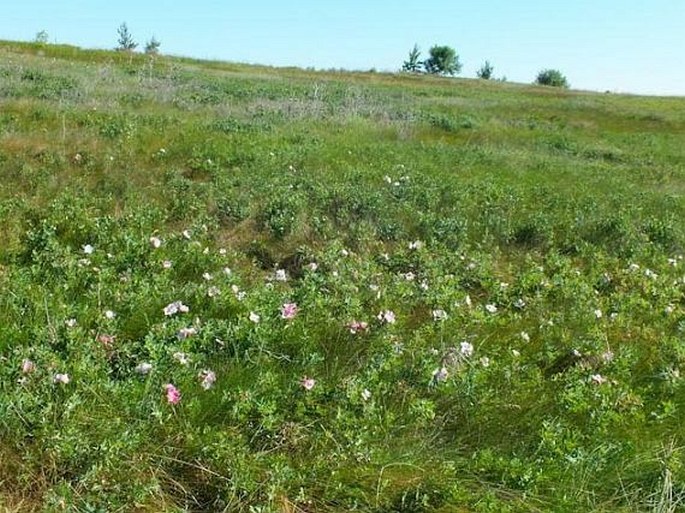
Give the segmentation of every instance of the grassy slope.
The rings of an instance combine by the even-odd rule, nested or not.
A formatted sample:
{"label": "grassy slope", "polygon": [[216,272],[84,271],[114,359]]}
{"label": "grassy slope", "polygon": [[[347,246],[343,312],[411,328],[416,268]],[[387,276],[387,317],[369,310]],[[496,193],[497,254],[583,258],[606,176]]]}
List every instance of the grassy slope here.
{"label": "grassy slope", "polygon": [[[3,292],[0,298],[0,506],[20,510],[69,507],[74,511],[149,509],[233,510],[253,506],[285,511],[548,511],[640,511],[673,505],[682,492],[683,387],[679,378],[685,327],[683,265],[678,258],[685,242],[685,99],[604,95],[500,83],[385,74],[326,73],[81,50],[73,47],[0,44],[0,278]],[[160,308],[177,298],[189,303],[197,320],[164,320]],[[164,404],[160,386],[171,379],[182,386],[185,400],[175,410]],[[218,372],[217,388],[207,393],[197,389],[196,372],[210,366]],[[218,282],[219,299],[208,298],[203,271],[218,277],[227,264],[234,273]],[[296,299],[302,313],[291,325],[278,318],[279,306]],[[39,364],[26,386],[16,386],[23,357]],[[343,325],[354,318],[372,323],[360,342]],[[156,374],[145,381],[131,371],[140,360],[153,360]],[[50,383],[50,373],[68,368],[73,382],[62,390]],[[449,357],[464,339],[476,346],[471,360]],[[180,348],[193,356],[193,366],[181,370],[170,354]],[[387,308],[397,312],[397,324],[381,327],[374,315]],[[180,342],[174,332],[190,323],[199,326],[199,336]],[[304,393],[296,381],[305,373],[318,379],[313,393]],[[444,365],[450,374],[445,382],[431,383],[432,371]],[[268,282],[277,267],[288,269],[288,283]],[[79,262],[84,243],[97,247],[90,263]],[[103,333],[117,336],[114,349],[96,342]],[[150,251],[149,236],[165,239],[160,253]],[[563,358],[576,348],[583,361],[565,365]],[[237,301],[229,285],[249,291],[245,301]],[[432,321],[434,308],[448,311],[447,321]],[[160,272],[162,259],[174,260],[173,273]],[[245,320],[250,311],[261,312],[259,327]],[[118,311],[114,321],[101,318],[108,306]],[[75,331],[62,326],[69,317],[79,320]],[[359,399],[364,387],[373,391],[371,401]],[[595,373],[607,378],[607,384],[592,384]],[[316,273],[305,269],[310,260],[320,263]],[[197,245],[179,235],[189,228]],[[407,248],[415,239],[424,243],[418,251]]]}

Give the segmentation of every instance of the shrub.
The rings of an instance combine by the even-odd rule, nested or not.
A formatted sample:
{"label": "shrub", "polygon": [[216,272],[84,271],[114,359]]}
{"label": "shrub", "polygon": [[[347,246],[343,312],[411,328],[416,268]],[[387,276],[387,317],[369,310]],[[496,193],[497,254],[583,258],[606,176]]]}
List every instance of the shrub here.
{"label": "shrub", "polygon": [[494,68],[489,62],[490,61],[486,61],[477,72],[477,77],[481,79],[487,80],[491,79],[493,74]]}
{"label": "shrub", "polygon": [[258,224],[269,231],[274,238],[282,238],[289,234],[294,230],[300,209],[299,199],[291,194],[278,194],[268,202],[258,216]]}
{"label": "shrub", "polygon": [[539,85],[543,85],[555,87],[568,88],[569,84],[566,77],[559,71],[555,69],[546,69],[539,72],[536,79],[535,83]]}
{"label": "shrub", "polygon": [[451,75],[458,74],[461,70],[462,66],[454,49],[448,46],[439,46],[435,45],[429,51],[430,56],[424,63],[424,67],[428,73],[446,75]]}

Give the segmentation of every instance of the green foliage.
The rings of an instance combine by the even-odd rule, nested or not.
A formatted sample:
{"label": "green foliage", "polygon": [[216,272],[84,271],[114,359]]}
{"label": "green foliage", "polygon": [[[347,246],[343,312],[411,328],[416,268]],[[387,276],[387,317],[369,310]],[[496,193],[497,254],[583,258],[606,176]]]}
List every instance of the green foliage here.
{"label": "green foliage", "polygon": [[431,126],[447,132],[455,133],[462,129],[470,129],[476,127],[476,122],[468,116],[462,116],[458,118],[455,117],[437,114],[430,114],[425,117]]}
{"label": "green foliage", "polygon": [[292,232],[295,228],[300,208],[300,203],[297,197],[290,192],[276,192],[264,207],[262,211],[258,216],[258,221],[264,228],[268,229],[272,236],[278,238],[282,238]]}
{"label": "green foliage", "polygon": [[489,80],[493,77],[494,67],[488,62],[490,61],[486,61],[477,72],[477,78],[485,80]]}
{"label": "green foliage", "polygon": [[78,97],[80,90],[80,85],[77,80],[70,76],[66,76],[49,72],[45,72],[39,69],[26,67],[21,73],[20,78],[23,87],[18,92],[17,96],[24,96],[35,97],[46,100],[67,99]]}
{"label": "green foliage", "polygon": [[[568,93],[553,96],[535,87],[464,80],[459,85],[398,74],[350,75],[85,50],[64,45],[0,44],[0,173],[0,507],[14,511],[407,511],[554,512],[675,511],[685,501],[682,427],[685,415],[684,199],[683,100]],[[168,383],[180,390],[180,401],[169,395]]]}
{"label": "green foliage", "polygon": [[118,43],[117,50],[121,51],[130,52],[134,51],[138,44],[134,40],[125,22],[118,27],[117,32],[118,36],[117,45]]}
{"label": "green foliage", "polygon": [[414,73],[418,73],[422,70],[423,64],[420,60],[420,51],[416,43],[410,52],[409,52],[407,60],[403,63],[402,67],[402,71]]}
{"label": "green foliage", "polygon": [[559,70],[553,69],[546,69],[539,72],[536,78],[535,84],[541,85],[564,88],[570,88],[569,84],[566,78]]}
{"label": "green foliage", "polygon": [[450,75],[458,74],[461,70],[462,66],[459,61],[459,57],[454,49],[448,46],[443,46],[435,45],[429,49],[429,58],[425,60],[424,65],[426,72],[433,74]]}

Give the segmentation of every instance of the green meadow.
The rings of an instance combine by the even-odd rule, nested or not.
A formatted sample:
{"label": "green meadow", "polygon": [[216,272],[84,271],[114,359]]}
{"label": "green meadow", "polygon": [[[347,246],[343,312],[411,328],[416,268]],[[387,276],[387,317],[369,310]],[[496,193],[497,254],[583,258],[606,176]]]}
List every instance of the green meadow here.
{"label": "green meadow", "polygon": [[300,70],[0,41],[0,512],[244,512],[249,513],[408,512],[636,512],[675,513],[685,506],[685,98],[629,96],[489,81],[403,74]]}

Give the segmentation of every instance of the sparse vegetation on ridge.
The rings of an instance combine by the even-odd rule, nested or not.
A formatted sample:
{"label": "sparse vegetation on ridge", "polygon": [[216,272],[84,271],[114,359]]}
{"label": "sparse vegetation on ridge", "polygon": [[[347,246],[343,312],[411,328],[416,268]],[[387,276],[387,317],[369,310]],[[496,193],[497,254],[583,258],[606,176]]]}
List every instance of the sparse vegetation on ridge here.
{"label": "sparse vegetation on ridge", "polygon": [[457,74],[461,71],[462,65],[454,48],[443,45],[435,45],[430,48],[429,53],[429,57],[423,61],[419,61],[420,55],[419,46],[415,44],[408,54],[408,58],[403,64],[401,69],[406,72],[417,73],[424,72],[435,75],[451,76]]}
{"label": "sparse vegetation on ridge", "polygon": [[536,78],[535,84],[555,87],[568,88],[569,84],[567,79],[559,70],[553,69],[547,69],[540,71]]}
{"label": "sparse vegetation on ridge", "polygon": [[119,27],[117,31],[118,35],[118,43],[117,50],[131,52],[138,46],[128,28],[126,23],[122,23]]}
{"label": "sparse vegetation on ridge", "polygon": [[477,72],[477,77],[484,80],[490,80],[493,76],[494,68],[489,61],[485,61],[485,63],[481,66]]}
{"label": "sparse vegetation on ridge", "polygon": [[0,479],[0,508],[10,511],[481,512],[624,512],[679,511],[685,496],[684,436],[685,238],[685,99],[580,93],[566,89],[405,74],[312,72],[32,43],[1,42],[0,47]]}

